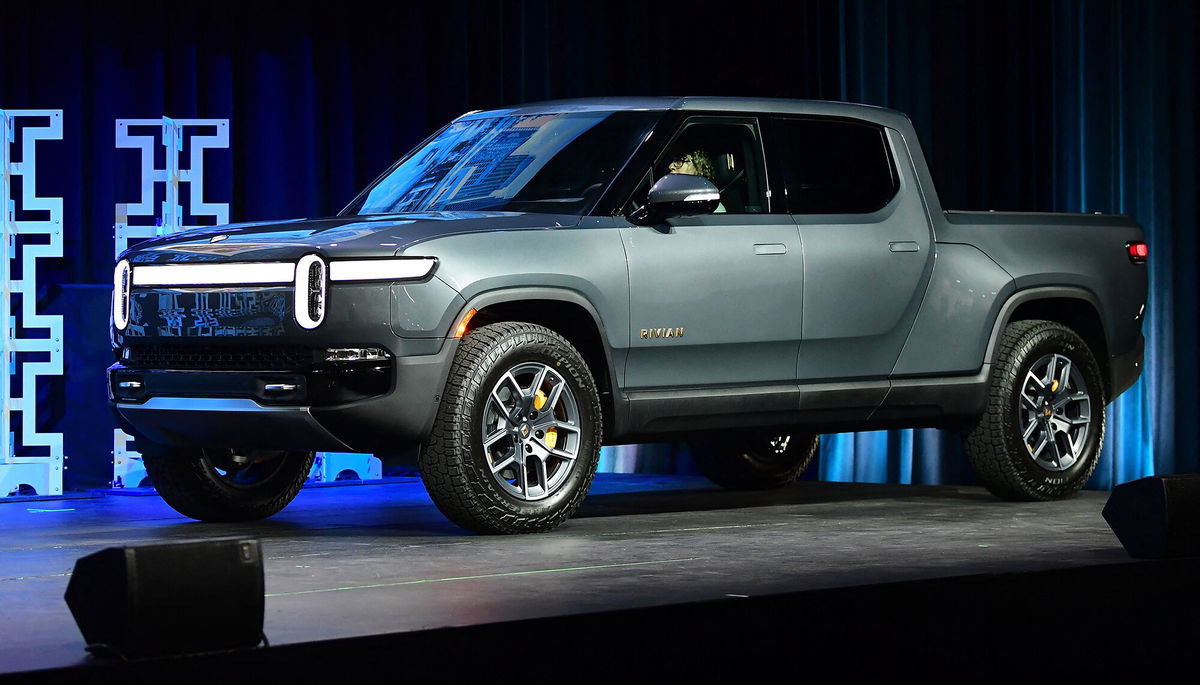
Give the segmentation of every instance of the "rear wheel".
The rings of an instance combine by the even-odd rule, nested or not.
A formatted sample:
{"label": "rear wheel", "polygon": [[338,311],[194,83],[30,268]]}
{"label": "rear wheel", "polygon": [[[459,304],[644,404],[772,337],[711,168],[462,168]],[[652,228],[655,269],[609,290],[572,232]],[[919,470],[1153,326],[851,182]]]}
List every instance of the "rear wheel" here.
{"label": "rear wheel", "polygon": [[315,453],[268,450],[248,450],[181,448],[138,445],[143,451],[143,462],[152,483],[163,500],[181,514],[199,520],[215,522],[251,521],[268,517],[280,511],[295,498],[312,467]]}
{"label": "rear wheel", "polygon": [[731,431],[718,437],[689,443],[694,462],[704,475],[717,484],[730,489],[749,490],[777,488],[796,480],[807,468],[815,455],[819,442],[818,436],[808,433],[778,433],[766,431]]}
{"label": "rear wheel", "polygon": [[1105,403],[1103,382],[1097,362],[1087,344],[1070,328],[1051,321],[1031,320],[1012,323],[1003,332],[992,371],[987,410],[965,438],[964,447],[979,482],[998,497],[1013,500],[1054,500],[1071,496],[1084,486],[1096,467],[1103,440],[1105,424]]}

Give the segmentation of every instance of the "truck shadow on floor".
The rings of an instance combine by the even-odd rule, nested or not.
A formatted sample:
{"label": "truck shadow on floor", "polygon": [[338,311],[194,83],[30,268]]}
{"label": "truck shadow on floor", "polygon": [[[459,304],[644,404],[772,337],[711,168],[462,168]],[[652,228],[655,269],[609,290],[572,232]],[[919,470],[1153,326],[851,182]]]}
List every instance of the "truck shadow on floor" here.
{"label": "truck shadow on floor", "polygon": [[[730,491],[709,487],[680,487],[683,483],[654,479],[640,482],[636,490],[615,491],[607,486],[587,497],[573,519],[696,513],[790,506],[794,513],[804,514],[806,507],[837,503],[875,502],[888,507],[890,501],[906,508],[919,500],[924,508],[953,508],[965,516],[985,511],[994,516],[996,510],[1011,507],[1014,503],[1002,502],[980,488],[947,486],[916,486],[813,482],[801,481],[784,488],[765,491]],[[341,491],[350,496],[333,501],[311,501],[290,507],[272,519],[241,524],[171,523],[163,530],[169,537],[207,535],[244,535],[265,538],[350,538],[379,537],[393,539],[405,537],[454,539],[483,537],[461,529],[443,517],[422,492],[389,493],[390,487],[373,488],[369,491],[352,488]],[[568,522],[554,534],[580,533]],[[624,528],[626,524],[612,524]]]}
{"label": "truck shadow on floor", "polygon": [[903,500],[917,498],[951,501],[955,500],[1000,505],[1005,504],[980,488],[944,486],[885,485],[800,481],[787,487],[761,491],[737,491],[706,488],[605,493],[589,495],[575,516],[579,518],[753,508],[758,507],[793,506],[874,500]]}

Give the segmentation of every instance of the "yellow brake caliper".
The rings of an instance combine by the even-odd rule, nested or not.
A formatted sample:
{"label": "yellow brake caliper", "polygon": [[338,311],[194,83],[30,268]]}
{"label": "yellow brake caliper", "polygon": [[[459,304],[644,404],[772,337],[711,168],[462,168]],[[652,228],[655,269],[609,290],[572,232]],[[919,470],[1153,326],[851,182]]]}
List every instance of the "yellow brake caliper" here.
{"label": "yellow brake caliper", "polygon": [[[545,444],[550,449],[555,449],[557,441],[557,428],[551,427],[545,431]],[[547,395],[540,389],[536,391],[533,403],[535,409],[540,411],[545,407],[547,400]]]}
{"label": "yellow brake caliper", "polygon": [[[1051,387],[1051,392],[1056,392],[1059,386],[1059,382],[1057,379],[1053,379]],[[1052,411],[1048,406],[1045,410],[1045,415],[1049,417],[1052,413]]]}

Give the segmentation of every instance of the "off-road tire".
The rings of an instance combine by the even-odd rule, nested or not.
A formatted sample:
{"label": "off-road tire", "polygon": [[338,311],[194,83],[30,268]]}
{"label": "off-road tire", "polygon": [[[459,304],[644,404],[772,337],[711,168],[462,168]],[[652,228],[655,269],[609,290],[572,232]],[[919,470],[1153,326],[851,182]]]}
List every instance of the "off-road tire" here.
{"label": "off-road tire", "polygon": [[[524,322],[502,322],[483,326],[465,335],[457,349],[430,437],[420,449],[419,466],[424,484],[433,502],[448,519],[467,530],[489,534],[512,534],[550,531],[574,514],[589,490],[598,464],[602,427],[602,414],[596,384],[583,357],[566,339],[548,328]],[[576,398],[582,426],[577,459],[563,484],[546,498],[535,501],[522,500],[504,491],[493,477],[483,450],[482,422],[489,395],[496,381],[508,370],[524,362],[536,362],[551,366],[561,375]]]}
{"label": "off-road tire", "polygon": [[[1008,324],[1002,333],[991,371],[989,394],[985,412],[964,437],[964,450],[979,483],[1000,498],[1015,501],[1047,501],[1070,497],[1080,490],[1095,470],[1103,442],[1105,423],[1105,391],[1100,369],[1091,350],[1084,340],[1070,328],[1056,322],[1041,320],[1025,320]],[[1064,471],[1049,471],[1035,462],[1022,439],[1018,416],[1021,387],[1032,366],[1047,354],[1061,354],[1080,368],[1089,398],[1091,421],[1081,454],[1075,463]]]}
{"label": "off-road tire", "polygon": [[[807,433],[780,434],[761,431],[732,431],[709,439],[689,442],[693,461],[705,476],[722,487],[737,490],[758,490],[778,488],[793,482],[808,468],[816,453],[819,443],[819,436]],[[787,436],[788,440],[782,449],[770,442]]]}
{"label": "off-road tire", "polygon": [[275,468],[263,470],[263,477],[251,484],[239,485],[219,473],[207,453],[199,448],[175,448],[145,445],[139,442],[139,448],[143,450],[143,463],[153,485],[164,501],[179,513],[194,519],[211,522],[239,522],[263,519],[278,513],[294,499],[310,472],[315,456],[314,452],[288,452],[267,462]]}

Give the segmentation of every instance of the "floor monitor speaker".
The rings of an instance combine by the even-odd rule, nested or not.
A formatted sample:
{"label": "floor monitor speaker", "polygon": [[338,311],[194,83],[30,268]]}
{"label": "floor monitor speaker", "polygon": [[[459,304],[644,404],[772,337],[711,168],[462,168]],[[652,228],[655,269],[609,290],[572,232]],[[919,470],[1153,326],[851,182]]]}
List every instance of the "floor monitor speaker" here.
{"label": "floor monitor speaker", "polygon": [[64,598],[91,652],[136,658],[254,647],[263,640],[264,582],[260,541],[238,538],[106,548],[77,560]]}
{"label": "floor monitor speaker", "polygon": [[1119,485],[1112,492],[1103,510],[1103,516],[1130,556],[1142,558],[1162,558],[1200,555],[1200,475],[1175,475],[1144,478]]}

